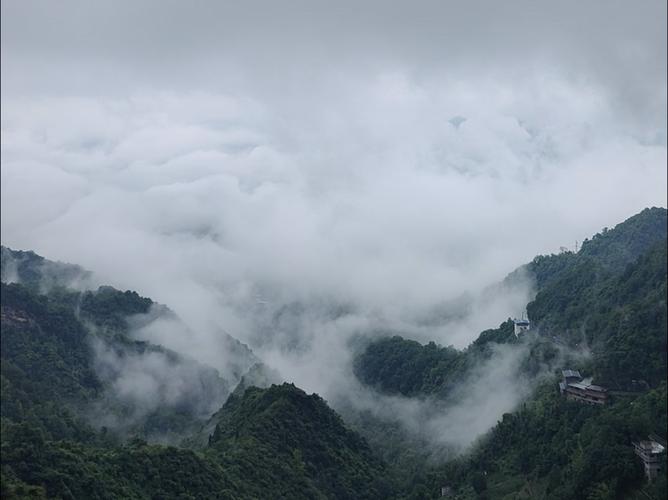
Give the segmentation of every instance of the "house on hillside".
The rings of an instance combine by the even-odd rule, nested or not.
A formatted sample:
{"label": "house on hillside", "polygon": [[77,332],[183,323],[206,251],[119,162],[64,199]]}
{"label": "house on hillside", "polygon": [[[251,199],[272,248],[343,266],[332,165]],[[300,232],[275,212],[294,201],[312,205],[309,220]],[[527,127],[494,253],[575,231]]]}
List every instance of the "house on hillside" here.
{"label": "house on hillside", "polygon": [[607,404],[608,392],[606,388],[596,385],[590,384],[583,380],[580,374],[577,370],[563,370],[562,375],[563,379],[559,384],[560,393],[568,399],[595,405],[603,405]]}
{"label": "house on hillside", "polygon": [[515,319],[513,320],[514,324],[514,333],[517,337],[520,333],[522,333],[530,330],[530,321],[527,319],[521,318],[523,319]]}
{"label": "house on hillside", "polygon": [[633,443],[635,454],[639,456],[643,462],[645,474],[648,480],[651,481],[655,479],[661,472],[661,457],[666,449],[666,441],[654,435],[650,435],[648,439]]}

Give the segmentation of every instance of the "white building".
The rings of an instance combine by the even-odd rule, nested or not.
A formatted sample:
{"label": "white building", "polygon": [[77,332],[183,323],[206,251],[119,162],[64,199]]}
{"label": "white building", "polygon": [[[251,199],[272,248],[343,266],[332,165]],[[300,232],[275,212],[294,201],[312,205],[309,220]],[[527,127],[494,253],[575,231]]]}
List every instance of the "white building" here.
{"label": "white building", "polygon": [[661,455],[664,453],[666,445],[665,441],[651,435],[648,440],[633,443],[635,452],[642,460],[644,466],[645,474],[649,481],[651,481],[657,477],[661,471]]}
{"label": "white building", "polygon": [[514,332],[517,337],[519,334],[530,330],[530,321],[527,319],[515,319],[513,320],[514,324]]}

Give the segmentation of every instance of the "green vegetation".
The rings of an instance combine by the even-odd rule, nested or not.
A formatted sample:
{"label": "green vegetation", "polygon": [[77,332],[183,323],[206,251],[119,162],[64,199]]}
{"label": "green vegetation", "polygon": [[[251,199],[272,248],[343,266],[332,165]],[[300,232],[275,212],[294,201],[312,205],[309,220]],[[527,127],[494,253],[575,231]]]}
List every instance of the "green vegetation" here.
{"label": "green vegetation", "polygon": [[[80,292],[71,286],[90,276],[77,266],[49,262],[31,252],[16,252],[2,247],[2,349],[1,464],[3,498],[412,498],[436,498],[442,486],[450,486],[453,499],[570,499],[667,498],[665,476],[648,485],[630,443],[653,433],[665,436],[667,421],[666,401],[667,269],[666,210],[653,207],[583,243],[581,251],[539,257],[507,277],[506,284],[530,276],[537,295],[526,307],[533,326],[530,333],[516,339],[511,320],[484,332],[465,350],[420,343],[396,336],[365,343],[353,365],[358,380],[384,394],[449,403],[455,387],[494,357],[500,343],[524,353],[517,368],[526,378],[547,370],[548,376],[516,411],[504,415],[467,455],[447,461],[449,449],[435,454],[426,437],[413,435],[393,419],[343,408],[346,424],[318,395],[308,395],[290,383],[257,389],[277,380],[270,368],[257,365],[248,370],[235,391],[216,371],[161,347],[132,339],[130,329],[137,315],[174,314],[133,292],[122,292],[107,286]],[[148,361],[169,371],[190,389],[173,401],[160,395],[170,391],[160,376],[151,387],[154,404],[139,411],[143,399],[122,399],[109,389],[125,377],[130,377]],[[575,368],[612,389],[609,406],[594,407],[563,399],[557,388],[559,368]],[[103,416],[124,424],[91,427],[91,419]],[[253,358],[246,347],[231,339],[246,363]],[[174,443],[187,436],[180,448],[146,440],[170,439]],[[590,357],[567,356],[585,348]],[[226,403],[211,406],[229,393]]]}
{"label": "green vegetation", "polygon": [[136,440],[125,446],[96,447],[71,441],[46,441],[31,428],[10,429],[3,435],[2,498],[112,498],[135,499],[164,498],[245,498],[236,494],[237,486],[219,466],[196,452],[166,446],[152,445]]}
{"label": "green vegetation", "polygon": [[50,261],[30,251],[17,251],[1,246],[0,251],[0,281],[7,283],[18,282],[24,285],[38,290],[47,291],[54,287],[79,287],[91,288],[92,277],[91,273],[76,265]]}
{"label": "green vegetation", "polygon": [[[541,386],[530,400],[514,413],[503,415],[502,419],[480,446],[467,458],[451,462],[430,478],[435,486],[438,482],[455,486],[461,497],[500,499],[504,498],[569,499],[627,498],[643,487],[644,477],[641,464],[630,445],[632,441],[645,438],[650,432],[665,433],[666,423],[666,383],[636,398],[619,398],[609,406],[600,408],[567,401],[559,395],[555,380]],[[654,492],[654,498],[665,498],[665,483],[658,482],[645,489]],[[518,495],[522,489],[528,496]]]}
{"label": "green vegetation", "polygon": [[542,329],[543,333],[556,335],[568,344],[585,343],[593,350],[594,375],[600,383],[621,389],[628,388],[633,380],[645,382],[651,386],[655,386],[666,378],[666,331],[668,327],[666,311],[666,239],[651,248],[635,262],[627,266],[623,272],[611,275],[601,270],[595,262],[589,263],[585,261],[562,273],[562,277],[541,291],[527,308],[530,316]]}
{"label": "green vegetation", "polygon": [[210,439],[208,453],[227,470],[234,471],[240,478],[244,478],[250,497],[265,498],[387,498],[392,490],[385,476],[384,466],[373,454],[365,441],[345,426],[339,416],[317,395],[308,395],[290,383],[264,389],[249,387],[242,396],[231,395],[218,417],[218,422]]}
{"label": "green vegetation", "polygon": [[465,367],[466,360],[461,352],[451,347],[441,347],[432,342],[424,346],[417,342],[394,336],[390,338],[384,338],[370,344],[355,361],[355,373],[361,381],[387,394],[401,394],[408,397],[422,394],[443,393],[447,391],[448,387],[457,383]]}
{"label": "green vegetation", "polygon": [[[21,273],[33,278],[28,284],[2,283],[2,498],[344,498],[388,498],[393,491],[384,466],[361,437],[349,430],[319,396],[306,394],[290,384],[262,389],[240,387],[201,432],[207,435],[190,441],[204,443],[191,449],[147,443],[142,438],[182,437],[202,426],[214,410],[205,410],[229,391],[227,383],[213,370],[161,347],[130,339],[128,317],[148,313],[155,304],[133,292],[123,292],[107,287],[81,293],[51,281],[49,288],[42,287],[40,269],[51,264],[32,253],[19,253],[3,248],[3,263],[21,261]],[[188,389],[177,402],[164,401],[137,416],[139,401],[119,398],[109,386],[148,360],[153,368],[158,361],[169,371],[167,379],[181,376]],[[119,427],[94,429],[89,422],[90,415],[113,416]],[[272,371],[258,366],[246,375],[248,380],[271,379]],[[250,360],[246,347],[235,341],[230,345]],[[153,384],[146,399],[154,398],[161,387]],[[123,444],[124,437],[134,434],[138,436]]]}
{"label": "green vegetation", "polygon": [[[517,412],[506,415],[469,457],[449,462],[445,468],[427,474],[422,482],[433,497],[443,483],[454,486],[460,498],[620,498],[636,495],[666,498],[665,479],[645,486],[639,460],[633,453],[631,442],[652,432],[666,436],[666,351],[668,326],[666,308],[667,257],[666,210],[653,207],[584,243],[580,253],[565,252],[557,255],[540,256],[507,278],[508,284],[528,274],[535,282],[537,294],[527,307],[533,331],[522,339],[514,340],[511,321],[485,332],[464,351],[392,337],[370,342],[355,361],[356,374],[361,381],[385,393],[444,398],[489,351],[493,344],[528,343],[529,350],[520,367],[529,375],[547,367],[557,372],[559,368],[576,368],[614,391],[611,406],[601,409],[565,401],[557,391],[557,377],[544,385]],[[587,359],[558,356],[565,348],[584,349],[592,353]],[[394,457],[397,465],[405,461],[405,453]]]}
{"label": "green vegetation", "polygon": [[[35,421],[47,437],[60,439],[84,432],[84,419],[75,415],[96,413],[126,424],[115,429],[120,434],[138,434],[147,438],[180,439],[184,432],[196,429],[216,402],[221,403],[229,390],[229,385],[216,371],[161,347],[130,339],[127,335],[126,315],[148,310],[151,301],[131,292],[122,292],[106,287],[97,292],[80,293],[57,288],[44,295],[37,294],[36,289],[17,284],[2,284],[2,416],[14,422]],[[181,399],[157,403],[137,415],[136,401],[119,398],[111,388],[117,381],[129,376],[126,372],[133,370],[141,375],[141,360],[150,358],[153,366],[162,366],[190,388]],[[157,374],[149,373],[156,381],[150,390],[167,392]],[[91,330],[86,324],[99,326]],[[146,396],[160,397],[160,393]]]}
{"label": "green vegetation", "polygon": [[664,241],[667,235],[668,213],[664,208],[651,207],[644,210],[621,223],[611,230],[605,228],[591,239],[584,241],[578,255],[584,258],[592,258],[598,262],[607,269],[613,272],[620,272],[629,264],[634,262],[650,248],[659,242]]}
{"label": "green vegetation", "polygon": [[29,422],[49,438],[89,438],[92,432],[71,410],[90,401],[100,394],[103,386],[91,366],[93,354],[86,340],[86,331],[67,308],[50,302],[45,296],[39,296],[21,285],[1,283],[2,313],[2,333],[1,337],[2,355],[2,399],[1,412],[3,424],[7,421],[19,423]]}
{"label": "green vegetation", "polygon": [[148,313],[153,303],[151,299],[141,297],[134,291],[121,292],[111,287],[103,286],[95,292],[86,291],[78,297],[79,303],[79,313],[82,319],[90,321],[98,327],[125,332],[127,328],[127,318],[132,315]]}
{"label": "green vegetation", "polygon": [[[618,389],[634,389],[637,385],[655,387],[666,377],[666,333],[668,326],[666,303],[667,260],[666,209],[652,208],[644,211],[583,245],[582,252],[537,257],[528,267],[537,284],[538,291],[534,300],[526,306],[536,332],[528,365],[540,358],[550,358],[550,340],[556,345],[587,346],[593,353],[592,363],[584,366],[585,371],[593,374],[597,382]],[[389,394],[445,396],[468,370],[490,355],[492,345],[516,343],[510,319],[497,329],[484,331],[464,352],[432,343],[425,345],[399,337],[385,338],[370,343],[357,358],[355,365],[356,374],[361,381]]]}
{"label": "green vegetation", "polygon": [[125,499],[174,498],[221,498],[230,499],[263,498],[305,499],[320,498],[388,498],[392,492],[391,485],[386,482],[383,464],[373,456],[366,442],[346,428],[338,416],[316,395],[309,396],[293,386],[286,384],[265,389],[250,388],[244,394],[230,399],[219,413],[221,419],[207,447],[199,451],[151,444],[136,438],[125,445],[86,444],[72,440],[54,441],[46,440],[43,434],[31,426],[10,424],[3,430],[2,453],[2,498],[121,498]]}
{"label": "green vegetation", "polygon": [[359,380],[386,394],[400,394],[408,397],[430,395],[445,397],[468,375],[470,371],[492,355],[492,344],[519,343],[513,332],[513,322],[509,319],[497,328],[484,331],[466,350],[461,351],[451,347],[443,347],[431,342],[425,345],[397,336],[382,338],[368,344],[355,360],[355,373]]}

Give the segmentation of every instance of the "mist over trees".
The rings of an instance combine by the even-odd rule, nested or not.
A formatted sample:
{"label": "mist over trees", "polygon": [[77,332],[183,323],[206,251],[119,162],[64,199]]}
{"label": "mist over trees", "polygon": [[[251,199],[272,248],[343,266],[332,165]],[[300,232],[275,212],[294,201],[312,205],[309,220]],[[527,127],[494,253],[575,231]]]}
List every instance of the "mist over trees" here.
{"label": "mist over trees", "polygon": [[[347,397],[338,392],[330,402],[285,383],[281,371],[263,363],[242,344],[232,341],[233,358],[248,363],[237,378],[223,379],[218,370],[160,346],[132,338],[151,324],[165,319],[189,331],[169,309],[131,291],[121,292],[105,285],[95,290],[70,288],[73,266],[51,263],[33,254],[2,248],[2,274],[20,282],[2,283],[2,453],[3,495],[9,497],[143,497],[183,495],[247,498],[270,495],[285,498],[435,498],[444,484],[459,498],[501,498],[510,492],[545,498],[572,498],[584,490],[588,499],[602,496],[665,495],[665,478],[647,485],[631,443],[652,434],[666,435],[666,317],[664,297],[666,284],[666,210],[653,207],[594,237],[597,251],[585,250],[539,257],[507,277],[511,283],[521,271],[535,282],[535,298],[526,306],[533,327],[517,337],[512,319],[483,332],[464,350],[369,332],[350,343],[351,358]],[[558,373],[567,366],[616,391],[603,409],[566,400],[557,389]]]}

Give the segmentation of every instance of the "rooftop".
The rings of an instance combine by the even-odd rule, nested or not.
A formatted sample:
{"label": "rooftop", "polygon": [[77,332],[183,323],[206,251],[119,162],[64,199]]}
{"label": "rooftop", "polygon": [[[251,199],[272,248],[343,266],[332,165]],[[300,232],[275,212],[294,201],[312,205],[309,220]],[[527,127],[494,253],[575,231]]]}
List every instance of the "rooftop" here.
{"label": "rooftop", "polygon": [[660,444],[665,448],[668,446],[665,439],[655,434],[651,434],[647,437],[649,437],[649,440],[654,441]]}
{"label": "rooftop", "polygon": [[658,454],[662,453],[665,449],[665,447],[659,443],[654,441],[649,441],[645,440],[638,443],[637,442],[637,446],[648,452],[652,454]]}
{"label": "rooftop", "polygon": [[580,382],[573,382],[568,384],[568,387],[572,387],[581,390],[588,390],[598,392],[607,392],[607,389],[604,388],[600,386],[595,385],[591,385]]}
{"label": "rooftop", "polygon": [[578,370],[562,370],[562,375],[565,379],[566,378],[576,377],[581,379],[582,378]]}

